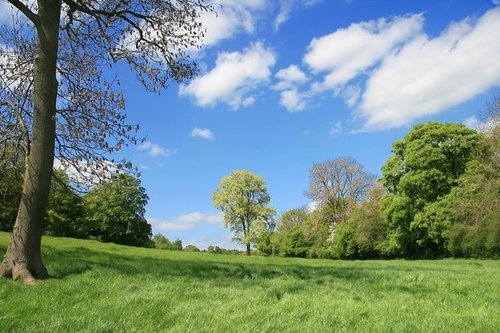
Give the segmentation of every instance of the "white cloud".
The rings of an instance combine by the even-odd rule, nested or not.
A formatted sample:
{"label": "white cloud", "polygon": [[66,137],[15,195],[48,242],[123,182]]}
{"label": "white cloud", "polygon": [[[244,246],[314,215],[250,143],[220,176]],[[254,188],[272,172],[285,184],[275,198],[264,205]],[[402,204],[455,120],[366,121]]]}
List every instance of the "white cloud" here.
{"label": "white cloud", "polygon": [[319,208],[320,208],[320,203],[316,201],[312,201],[308,203],[305,208],[306,212],[311,213],[315,211]]}
{"label": "white cloud", "polygon": [[120,169],[110,161],[97,161],[75,160],[63,159],[56,157],[53,163],[53,168],[63,170],[69,178],[69,180],[84,188],[90,187],[111,178],[111,177],[120,173]]}
{"label": "white cloud", "polygon": [[308,79],[307,75],[297,66],[295,65],[290,65],[289,67],[279,70],[275,75],[275,77],[279,79],[281,82],[292,83],[303,83],[307,81]]}
{"label": "white cloud", "polygon": [[219,0],[214,3],[214,12],[202,12],[200,15],[200,20],[202,24],[206,29],[206,33],[203,39],[204,46],[210,47],[216,45],[223,40],[229,39],[242,32],[253,34],[255,27],[255,14],[266,7],[266,1],[262,0],[242,0],[238,1],[232,0]]}
{"label": "white cloud", "polygon": [[492,87],[500,85],[500,14],[500,8],[497,7],[484,14],[475,24],[468,19],[453,24],[439,36],[433,39],[423,35],[408,43],[400,50],[386,57],[381,65],[368,80],[366,90],[363,95],[360,107],[360,115],[366,119],[364,130],[385,129],[402,126],[420,117],[439,113],[468,100]]}
{"label": "white cloud", "polygon": [[197,105],[205,107],[214,106],[218,103],[226,103],[234,109],[250,104],[254,102],[254,96],[247,96],[261,84],[269,80],[271,73],[270,68],[276,63],[276,58],[272,50],[265,48],[262,43],[258,42],[240,52],[220,53],[217,58],[215,68],[193,80],[189,85],[184,85],[180,87],[179,94],[181,95],[194,97]]}
{"label": "white cloud", "polygon": [[464,125],[472,129],[477,129],[480,127],[481,123],[479,119],[475,116],[471,116],[471,117],[466,118],[463,122]]}
{"label": "white cloud", "polygon": [[279,30],[279,27],[284,23],[290,18],[291,14],[295,7],[311,6],[320,2],[322,0],[280,0],[280,9],[275,19],[274,24],[275,30]]}
{"label": "white cloud", "polygon": [[5,24],[9,23],[12,18],[13,8],[8,2],[0,1],[0,24]]}
{"label": "white cloud", "polygon": [[200,224],[207,224],[222,225],[223,223],[223,216],[220,214],[211,214],[196,212],[184,214],[178,216],[171,219],[163,220],[153,217],[148,217],[147,219],[150,224],[156,229],[160,231],[188,231],[196,229]]}
{"label": "white cloud", "polygon": [[305,109],[306,105],[306,96],[300,93],[295,89],[290,89],[281,92],[281,104],[290,112],[295,112],[302,111]]}
{"label": "white cloud", "polygon": [[211,140],[215,139],[215,136],[213,132],[208,128],[193,128],[190,134],[193,137],[197,137],[209,140]]}
{"label": "white cloud", "polygon": [[290,65],[289,67],[279,70],[274,76],[281,81],[272,87],[273,89],[281,91],[280,95],[281,103],[289,112],[303,111],[306,107],[308,95],[305,93],[298,92],[298,86],[308,81],[307,75],[296,65]]}
{"label": "white cloud", "polygon": [[353,107],[358,101],[361,95],[362,91],[362,90],[359,85],[349,85],[342,90],[341,94],[343,98],[344,98],[346,103],[349,107]]}
{"label": "white cloud", "polygon": [[338,121],[330,128],[329,133],[329,134],[333,136],[337,136],[341,134],[342,132],[342,123],[339,121]]}
{"label": "white cloud", "polygon": [[364,71],[375,64],[397,46],[420,32],[423,24],[423,16],[419,14],[410,16],[397,17],[391,20],[381,18],[377,20],[352,24],[347,29],[340,29],[328,35],[312,39],[303,61],[315,72],[328,72],[322,84],[324,89],[334,89],[345,84]]}
{"label": "white cloud", "polygon": [[275,30],[279,29],[280,25],[287,21],[289,17],[292,10],[293,2],[295,1],[291,0],[281,0],[280,10],[277,16],[276,17],[274,27],[275,25]]}
{"label": "white cloud", "polygon": [[172,150],[166,149],[156,144],[149,141],[145,141],[137,147],[137,150],[142,151],[146,151],[150,156],[155,157],[161,157],[159,156],[167,157],[175,153],[175,150]]}

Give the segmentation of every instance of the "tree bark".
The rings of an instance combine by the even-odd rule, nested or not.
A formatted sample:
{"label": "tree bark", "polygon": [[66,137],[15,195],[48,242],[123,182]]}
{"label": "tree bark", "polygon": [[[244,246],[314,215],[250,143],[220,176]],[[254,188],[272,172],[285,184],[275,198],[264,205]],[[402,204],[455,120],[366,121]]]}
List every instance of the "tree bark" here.
{"label": "tree bark", "polygon": [[251,245],[250,243],[246,243],[246,255],[249,256],[251,255]]}
{"label": "tree bark", "polygon": [[41,257],[41,241],[44,217],[48,200],[53,167],[54,153],[56,105],[57,93],[56,66],[58,50],[58,41],[60,26],[61,0],[38,0],[38,14],[30,18],[36,26],[38,41],[37,52],[34,63],[34,110],[32,130],[32,140],[27,154],[22,196],[11,240],[0,268],[0,276],[11,277],[15,280],[20,279],[26,283],[35,283],[37,279],[49,278]]}

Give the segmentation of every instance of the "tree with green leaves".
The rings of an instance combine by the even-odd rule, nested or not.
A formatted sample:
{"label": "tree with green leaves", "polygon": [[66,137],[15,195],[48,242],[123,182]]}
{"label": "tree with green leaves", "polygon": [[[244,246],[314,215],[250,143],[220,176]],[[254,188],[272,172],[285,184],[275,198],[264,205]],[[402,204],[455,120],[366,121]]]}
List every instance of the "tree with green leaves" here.
{"label": "tree with green leaves", "polygon": [[484,121],[479,148],[479,153],[476,159],[470,161],[467,165],[466,171],[459,180],[459,184],[448,195],[443,205],[451,225],[447,235],[447,248],[453,256],[500,258],[500,96],[495,96],[493,103],[489,105],[487,116]]}
{"label": "tree with green leaves", "polygon": [[105,69],[118,62],[127,63],[147,90],[158,92],[172,80],[181,81],[196,74],[196,67],[186,54],[187,49],[200,46],[204,31],[199,20],[200,12],[212,9],[202,0],[149,0],[145,1],[127,0],[94,1],[78,0],[8,0],[14,11],[13,26],[0,26],[0,55],[3,59],[0,63],[0,133],[20,145],[26,158],[22,194],[11,241],[0,267],[0,276],[18,278],[28,283],[35,283],[36,279],[47,278],[48,274],[42,261],[40,248],[44,217],[48,201],[54,157],[66,166],[70,166],[86,174],[108,175],[110,169],[118,168],[131,169],[128,162],[108,163],[111,154],[129,142],[135,143],[137,127],[125,123],[125,102],[122,92],[117,89],[117,81],[114,75],[105,75]]}
{"label": "tree with green leaves", "polygon": [[152,227],[144,217],[145,209],[148,199],[145,188],[141,186],[140,180],[127,174],[119,174],[109,181],[101,183],[84,197],[85,203],[85,219],[89,225],[90,235],[102,241],[135,246],[147,247],[151,246]]}
{"label": "tree with green leaves", "polygon": [[416,125],[403,139],[395,142],[392,149],[394,154],[388,160],[382,168],[383,176],[382,181],[388,192],[382,199],[383,210],[389,224],[389,242],[395,254],[408,257],[435,257],[445,254],[445,235],[450,223],[441,208],[441,201],[458,183],[460,178],[465,171],[467,164],[477,153],[479,134],[461,124],[442,124],[434,122],[429,123]]}
{"label": "tree with green leaves", "polygon": [[270,199],[265,182],[263,178],[248,171],[244,170],[238,170],[230,172],[230,175],[223,177],[213,195],[213,203],[215,207],[222,211],[224,215],[224,226],[230,229],[234,234],[233,239],[238,241],[245,245],[247,255],[251,254],[251,245],[255,243],[260,233],[272,228],[275,209],[269,205]]}
{"label": "tree with green leaves", "polygon": [[386,248],[388,247],[387,226],[387,222],[384,216],[380,203],[382,197],[385,193],[384,188],[380,185],[373,187],[363,202],[357,207],[356,207],[346,223],[339,226],[332,235],[331,239],[332,255],[337,258],[344,259],[365,259],[387,257],[388,255]]}
{"label": "tree with green leaves", "polygon": [[17,148],[16,143],[6,138],[0,138],[0,230],[3,231],[11,232],[15,222],[17,211],[21,197],[22,191],[22,175],[24,171],[24,164],[23,155]]}
{"label": "tree with green leaves", "polygon": [[71,188],[69,178],[63,169],[54,169],[53,176],[45,220],[44,233],[52,236],[82,238],[88,238],[88,232],[86,223],[84,221],[84,205],[83,198]]}
{"label": "tree with green leaves", "polygon": [[271,235],[269,235],[269,248],[268,252],[271,252],[271,254],[281,255],[285,255],[285,244],[287,237],[288,233],[295,229],[303,229],[305,224],[308,219],[308,214],[305,209],[296,208],[288,210],[281,214],[277,221],[277,227],[275,232]]}
{"label": "tree with green leaves", "polygon": [[170,241],[168,238],[161,234],[157,234],[153,236],[153,241],[154,247],[158,249],[162,249],[174,251],[182,251],[183,249],[182,242],[179,238],[174,241]]}

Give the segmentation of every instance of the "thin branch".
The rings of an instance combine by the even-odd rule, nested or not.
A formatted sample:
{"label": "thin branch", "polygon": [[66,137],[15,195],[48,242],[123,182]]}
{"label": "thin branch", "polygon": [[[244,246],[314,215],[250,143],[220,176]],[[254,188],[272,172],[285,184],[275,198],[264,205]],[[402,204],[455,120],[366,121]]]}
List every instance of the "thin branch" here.
{"label": "thin branch", "polygon": [[7,0],[26,16],[29,20],[33,22],[34,25],[38,28],[40,25],[40,20],[39,16],[29,9],[29,7],[27,6],[19,0]]}

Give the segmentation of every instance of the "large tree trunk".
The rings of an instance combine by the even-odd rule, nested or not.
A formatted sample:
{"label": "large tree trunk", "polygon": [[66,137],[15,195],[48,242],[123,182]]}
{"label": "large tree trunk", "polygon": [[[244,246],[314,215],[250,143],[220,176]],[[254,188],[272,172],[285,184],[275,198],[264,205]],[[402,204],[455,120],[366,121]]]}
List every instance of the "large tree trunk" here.
{"label": "large tree trunk", "polygon": [[251,255],[251,245],[250,243],[246,243],[246,255],[249,256]]}
{"label": "large tree trunk", "polygon": [[43,222],[49,195],[54,156],[55,126],[56,101],[57,95],[56,65],[58,49],[58,39],[60,24],[61,0],[38,0],[38,14],[34,22],[37,29],[38,47],[34,65],[34,110],[31,143],[26,162],[22,196],[13,232],[12,238],[3,261],[0,267],[0,275],[22,280],[27,283],[34,283],[38,279],[48,278],[48,273],[42,262],[41,253],[41,241]]}

